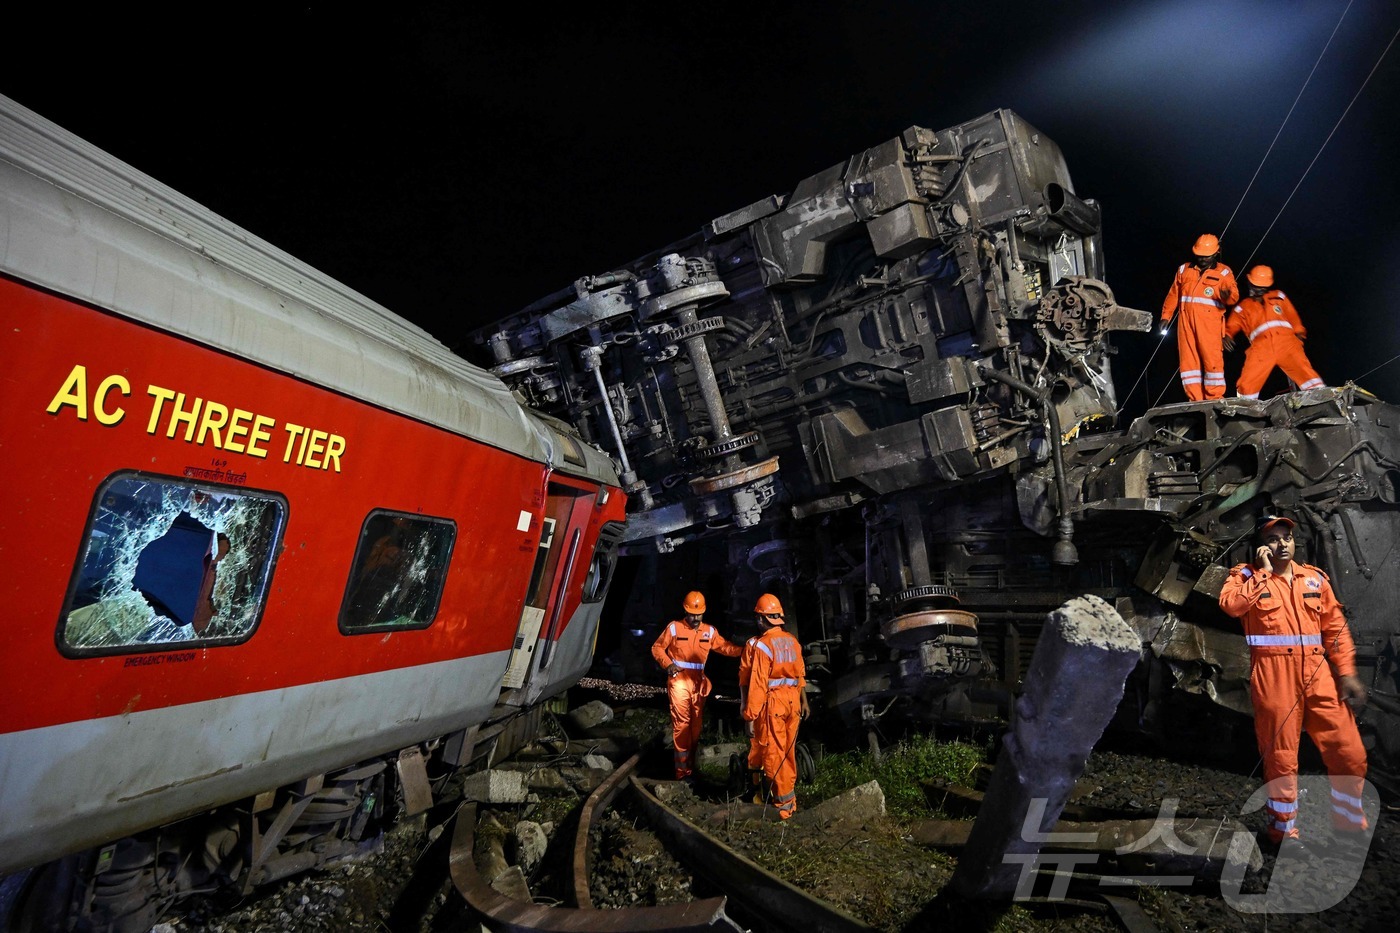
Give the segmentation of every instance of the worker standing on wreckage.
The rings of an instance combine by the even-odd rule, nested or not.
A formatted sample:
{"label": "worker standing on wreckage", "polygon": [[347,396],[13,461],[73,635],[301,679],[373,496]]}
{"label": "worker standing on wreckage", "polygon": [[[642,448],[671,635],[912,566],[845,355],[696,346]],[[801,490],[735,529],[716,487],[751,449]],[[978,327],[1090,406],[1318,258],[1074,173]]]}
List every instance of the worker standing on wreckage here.
{"label": "worker standing on wreckage", "polygon": [[713,626],[702,621],[707,606],[703,594],[692,590],[683,600],[684,619],[667,623],[653,645],[652,654],[657,663],[666,671],[673,732],[675,779],[693,782],[694,755],[702,727],[704,702],[711,690],[711,683],[704,670],[709,653],[713,650],[727,657],[738,657],[742,649],[721,636]]}
{"label": "worker standing on wreckage", "polygon": [[1268,838],[1276,844],[1298,839],[1298,754],[1302,731],[1307,731],[1327,767],[1331,788],[1331,820],[1340,834],[1359,834],[1368,828],[1362,798],[1367,761],[1352,707],[1366,704],[1367,690],[1356,674],[1354,642],[1326,574],[1318,568],[1294,561],[1293,519],[1265,515],[1258,526],[1255,563],[1234,566],[1220,593],[1219,604],[1228,615],[1241,619],[1251,658],[1250,692],[1253,705],[1256,735],[1267,785]]}
{"label": "worker standing on wreckage", "polygon": [[1178,346],[1180,379],[1188,400],[1197,401],[1218,399],[1224,396],[1226,387],[1223,356],[1224,316],[1226,310],[1238,301],[1238,287],[1231,270],[1218,260],[1220,248],[1218,238],[1211,234],[1202,234],[1193,245],[1194,261],[1180,265],[1162,306],[1160,332],[1165,337],[1173,320],[1178,320]]}
{"label": "worker standing on wreckage", "polygon": [[1246,295],[1226,317],[1224,332],[1224,348],[1234,351],[1234,336],[1246,334],[1249,342],[1243,367],[1237,383],[1236,394],[1242,398],[1257,399],[1268,377],[1277,365],[1299,389],[1305,390],[1324,387],[1325,383],[1308,360],[1302,344],[1307,332],[1293,304],[1282,290],[1274,288],[1274,271],[1267,265],[1256,265],[1246,273]]}
{"label": "worker standing on wreckage", "polygon": [[811,713],[805,691],[805,668],[799,641],[784,629],[785,617],[780,601],[770,593],[759,596],[754,611],[764,632],[749,642],[748,677],[745,688],[742,718],[753,725],[752,747],[760,749],[768,802],[776,807],[781,818],[788,819],[796,813],[796,745],[799,723]]}

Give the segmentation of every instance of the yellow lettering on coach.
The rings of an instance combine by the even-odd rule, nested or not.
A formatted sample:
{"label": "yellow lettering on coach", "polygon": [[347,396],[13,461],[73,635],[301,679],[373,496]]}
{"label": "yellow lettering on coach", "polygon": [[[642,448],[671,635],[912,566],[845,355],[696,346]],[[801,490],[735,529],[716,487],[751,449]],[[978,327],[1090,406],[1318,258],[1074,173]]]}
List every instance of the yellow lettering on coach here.
{"label": "yellow lettering on coach", "polygon": [[[210,401],[205,404],[203,417],[200,423],[196,443],[201,446],[205,443],[206,433],[212,433],[214,446],[219,449],[223,447],[221,432],[228,420],[228,408],[216,402]],[[196,399],[195,411],[197,414],[199,406]]]}
{"label": "yellow lettering on coach", "polygon": [[165,401],[174,400],[176,393],[172,390],[151,384],[147,388],[147,392],[154,400],[149,421],[146,430],[147,434],[155,434]]}
{"label": "yellow lettering on coach", "polygon": [[269,429],[275,426],[275,419],[261,415],[256,415],[252,426],[246,448],[248,454],[261,458],[267,458],[268,451],[264,445],[272,437]]}
{"label": "yellow lettering on coach", "polygon": [[80,420],[87,420],[87,391],[86,368],[78,363],[70,372],[63,385],[50,402],[46,410],[50,414],[56,414],[62,407],[71,405],[75,410],[76,417]]}
{"label": "yellow lettering on coach", "polygon": [[322,468],[322,464],[318,458],[323,451],[328,432],[312,429],[305,458],[305,465],[310,468]]}
{"label": "yellow lettering on coach", "polygon": [[[285,422],[284,427],[288,435],[288,439],[285,454],[284,452],[283,462],[292,462],[292,458],[293,448],[299,436],[302,437],[304,447],[304,435],[307,429],[302,426],[289,422]],[[298,452],[295,462],[301,464],[302,453]]]}
{"label": "yellow lettering on coach", "polygon": [[239,408],[234,408],[228,431],[227,438],[224,447],[228,450],[239,452],[245,452],[245,443],[239,439],[248,435],[251,426],[248,422],[254,417],[253,413]]}
{"label": "yellow lettering on coach", "polygon": [[182,423],[186,425],[184,440],[188,442],[193,440],[196,425],[203,402],[203,398],[195,397],[191,406],[188,410],[184,408],[186,397],[185,393],[177,392],[171,413],[166,434],[167,438],[174,438],[177,430],[178,425]]}
{"label": "yellow lettering on coach", "polygon": [[335,473],[341,472],[340,459],[340,455],[345,451],[345,438],[337,434],[330,434],[325,457],[325,468],[330,468],[333,461]]}
{"label": "yellow lettering on coach", "polygon": [[106,406],[107,397],[113,389],[119,390],[122,396],[130,396],[129,382],[122,375],[115,374],[106,378],[99,386],[94,396],[93,410],[97,421],[104,425],[114,425],[120,422],[125,416],[125,408],[118,407],[113,410],[109,411]]}
{"label": "yellow lettering on coach", "polygon": [[[145,432],[155,436],[163,427],[166,438],[181,436],[185,442],[265,459],[279,424],[276,418],[150,383],[144,389],[152,402]],[[88,373],[85,365],[77,364],[70,370],[45,410],[50,414],[58,414],[68,407],[79,421],[88,421],[89,411],[100,425],[113,426],[122,422],[128,412],[118,399],[132,395],[129,380],[121,374],[104,376],[90,395]],[[342,458],[346,450],[346,437],[329,431],[284,421],[281,425],[287,435],[282,461],[317,470],[342,472]]]}
{"label": "yellow lettering on coach", "polygon": [[[48,405],[46,411],[53,415],[63,408],[71,406],[78,420],[86,421],[88,417],[87,369],[79,363],[72,369],[59,390]],[[114,374],[103,379],[93,396],[92,404],[94,415],[99,423],[109,426],[119,423],[125,417],[125,408],[108,409],[107,399],[113,390],[118,390],[122,396],[131,394],[128,381],[120,375]]]}

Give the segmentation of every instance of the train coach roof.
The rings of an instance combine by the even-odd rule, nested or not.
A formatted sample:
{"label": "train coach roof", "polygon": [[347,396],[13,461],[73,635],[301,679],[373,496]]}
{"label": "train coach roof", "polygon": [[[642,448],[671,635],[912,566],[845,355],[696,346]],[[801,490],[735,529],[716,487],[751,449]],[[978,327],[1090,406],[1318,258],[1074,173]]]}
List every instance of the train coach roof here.
{"label": "train coach roof", "polygon": [[[0,269],[18,278],[405,415],[542,462],[563,466],[549,428],[531,418],[496,376],[459,358],[424,330],[0,94]],[[589,457],[591,468],[611,472],[601,456]]]}

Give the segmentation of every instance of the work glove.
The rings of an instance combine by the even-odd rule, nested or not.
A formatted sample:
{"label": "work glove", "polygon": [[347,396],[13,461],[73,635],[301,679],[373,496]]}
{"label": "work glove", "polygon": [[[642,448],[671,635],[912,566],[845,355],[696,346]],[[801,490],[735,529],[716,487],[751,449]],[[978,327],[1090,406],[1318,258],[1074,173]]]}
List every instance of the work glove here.
{"label": "work glove", "polygon": [[1223,347],[1228,352],[1233,352],[1235,348],[1235,344],[1232,337],[1227,336],[1223,338]]}
{"label": "work glove", "polygon": [[1359,708],[1365,706],[1369,700],[1368,692],[1363,682],[1356,675],[1345,675],[1338,678],[1342,700],[1354,708]]}
{"label": "work glove", "polygon": [[1162,322],[1159,328],[1159,334],[1164,337],[1169,332],[1170,326],[1170,322]]}

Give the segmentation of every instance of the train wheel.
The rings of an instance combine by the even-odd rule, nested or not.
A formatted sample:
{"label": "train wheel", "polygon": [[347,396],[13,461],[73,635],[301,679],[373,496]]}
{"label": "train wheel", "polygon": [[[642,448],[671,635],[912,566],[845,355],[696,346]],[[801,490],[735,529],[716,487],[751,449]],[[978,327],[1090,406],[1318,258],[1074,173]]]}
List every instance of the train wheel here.
{"label": "train wheel", "polygon": [[799,742],[796,747],[797,780],[802,783],[810,783],[814,781],[816,776],[816,764],[813,754],[805,743]]}
{"label": "train wheel", "polygon": [[51,933],[67,929],[83,933],[147,933],[158,918],[163,905],[154,884],[154,856],[150,849],[131,840],[123,840],[111,862],[94,883],[91,876],[96,854],[95,850],[66,857],[31,870],[5,920],[4,933]]}
{"label": "train wheel", "polygon": [[4,933],[48,933],[52,931],[69,929],[69,920],[78,870],[77,861],[80,856],[71,856],[5,879],[6,887],[15,889],[6,892],[7,899],[13,898],[7,905],[0,901],[0,915],[5,918]]}

